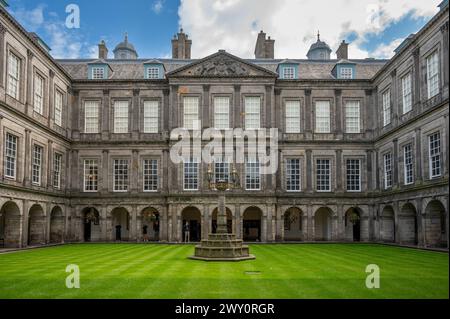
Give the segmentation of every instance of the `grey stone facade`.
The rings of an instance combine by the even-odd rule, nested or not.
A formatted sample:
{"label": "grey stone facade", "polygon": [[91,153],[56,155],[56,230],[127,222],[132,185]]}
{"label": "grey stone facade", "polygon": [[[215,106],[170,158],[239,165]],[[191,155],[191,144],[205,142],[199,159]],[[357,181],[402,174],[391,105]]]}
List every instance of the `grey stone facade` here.
{"label": "grey stone facade", "polygon": [[[196,221],[194,239],[206,238],[213,229],[218,197],[208,186],[206,165],[201,163],[199,191],[184,191],[182,166],[170,162],[170,130],[183,126],[183,96],[198,96],[203,129],[211,127],[214,120],[213,97],[226,96],[232,100],[230,113],[231,127],[244,127],[244,97],[261,96],[261,120],[263,128],[279,128],[279,168],[277,174],[262,176],[261,191],[231,190],[226,203],[232,231],[240,238],[265,242],[298,241],[344,241],[387,242],[423,246],[448,246],[449,109],[448,68],[448,4],[390,60],[354,60],[356,73],[354,80],[335,79],[331,71],[338,61],[290,60],[298,64],[299,80],[281,80],[276,72],[281,60],[273,59],[273,48],[265,55],[257,48],[261,59],[243,60],[222,51],[200,60],[189,59],[191,42],[181,33],[174,41],[174,59],[160,59],[165,71],[164,79],[144,79],[144,59],[105,60],[113,72],[107,80],[88,80],[89,60],[55,60],[0,6],[0,236],[6,247],[21,247],[59,242],[115,241],[119,225],[121,240],[142,242],[145,238],[143,228],[146,224],[149,239],[167,242],[182,242],[182,221]],[[113,192],[113,159],[127,159],[130,164],[128,192]],[[439,94],[427,99],[427,58],[433,52],[439,52]],[[9,51],[20,59],[20,83],[18,98],[11,97],[6,90]],[[143,103],[149,100],[159,101],[159,133],[143,133]],[[331,134],[317,134],[315,126],[315,104],[322,100],[330,101]],[[8,133],[17,137],[17,170],[15,178],[5,176],[5,138]],[[331,160],[331,192],[316,192],[316,158]],[[85,192],[83,186],[83,159],[98,159],[98,192]],[[143,159],[156,159],[158,163],[158,191],[143,192]],[[359,159],[361,164],[361,192],[346,191],[346,159]],[[440,132],[441,175],[430,179],[429,135]],[[286,161],[289,157],[300,159],[301,192],[286,191]],[[119,100],[129,103],[128,133],[114,134],[113,104]],[[348,101],[360,101],[360,134],[347,134],[344,105]],[[98,101],[100,106],[98,134],[85,134],[85,101]],[[300,133],[286,133],[286,101],[300,101]],[[33,110],[33,77],[37,72],[44,78],[45,92],[42,115]],[[412,111],[402,115],[401,79],[406,72],[412,73]],[[414,182],[405,186],[403,146],[413,144]],[[32,183],[32,153],[35,144],[43,148],[41,181],[39,186]],[[383,94],[389,87],[391,94],[391,124],[383,126]],[[383,155],[392,153],[392,187],[385,189]],[[54,188],[54,154],[62,155],[61,187]],[[55,125],[55,91],[63,93],[62,124]],[[244,166],[236,165],[243,186],[244,182]],[[359,220],[353,223],[350,218],[359,215]]]}

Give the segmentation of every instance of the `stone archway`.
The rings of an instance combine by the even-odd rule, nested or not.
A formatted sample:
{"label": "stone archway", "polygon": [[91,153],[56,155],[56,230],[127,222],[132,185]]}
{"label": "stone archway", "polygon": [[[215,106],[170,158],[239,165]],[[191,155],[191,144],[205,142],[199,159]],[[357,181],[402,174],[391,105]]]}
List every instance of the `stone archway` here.
{"label": "stone archway", "polygon": [[[227,207],[226,206],[227,224],[227,229],[229,234],[233,233],[233,219],[231,210]],[[211,218],[211,233],[216,233],[217,221],[218,208],[215,208],[212,213]]]}
{"label": "stone archway", "polygon": [[390,206],[385,206],[380,216],[380,240],[386,242],[395,242],[395,214],[394,209]]}
{"label": "stone archway", "polygon": [[285,211],[283,216],[284,238],[285,241],[300,241],[304,239],[303,228],[303,212],[299,208],[295,207],[291,207]]}
{"label": "stone archway", "polygon": [[322,207],[317,210],[314,217],[314,221],[315,241],[330,241],[332,238],[332,210],[326,207]]}
{"label": "stone archway", "polygon": [[57,206],[52,209],[50,219],[50,243],[60,243],[64,241],[64,228],[65,222],[64,215],[62,211],[61,207]]}
{"label": "stone archway", "polygon": [[243,233],[242,231],[244,241],[254,241],[261,242],[262,226],[262,218],[263,214],[261,210],[257,207],[249,207],[244,211],[243,218]]}
{"label": "stone archway", "polygon": [[400,244],[414,245],[418,245],[418,229],[417,216],[417,212],[413,204],[407,202],[401,209],[398,217],[399,236],[399,240]]}
{"label": "stone archway", "polygon": [[438,200],[433,200],[426,205],[425,214],[425,229],[426,245],[432,247],[447,247],[447,216],[444,205]]}
{"label": "stone archway", "polygon": [[160,239],[161,216],[157,209],[151,207],[147,207],[141,211],[140,218],[139,223],[140,221],[140,239],[144,241],[144,242],[149,241],[159,241]]}
{"label": "stone archway", "polygon": [[35,245],[45,245],[45,233],[46,235],[45,227],[46,227],[44,211],[41,205],[35,204],[29,209],[28,228],[28,245],[34,246]]}
{"label": "stone archway", "polygon": [[22,219],[19,208],[15,202],[9,201],[2,206],[0,210],[0,239],[3,241],[0,241],[0,245],[2,245],[6,248],[17,248],[21,247],[21,231],[20,231]]}
{"label": "stone archway", "polygon": [[124,207],[118,207],[113,209],[111,213],[112,229],[112,236],[113,240],[118,241],[128,241],[130,238],[130,214]]}
{"label": "stone archway", "polygon": [[[191,206],[192,207],[187,207],[183,210],[181,215],[182,219],[181,228],[181,232],[182,236],[181,241],[184,242],[197,242],[201,241],[202,237],[201,222],[201,213],[199,209]],[[186,232],[189,231],[189,238],[186,237]]]}
{"label": "stone archway", "polygon": [[360,242],[361,240],[361,222],[362,216],[363,214],[361,209],[357,207],[351,207],[346,211],[344,219],[345,237],[346,241]]}
{"label": "stone archway", "polygon": [[101,235],[100,218],[99,213],[96,208],[92,207],[88,207],[83,210],[82,215],[83,238],[84,242],[98,241],[101,239]]}

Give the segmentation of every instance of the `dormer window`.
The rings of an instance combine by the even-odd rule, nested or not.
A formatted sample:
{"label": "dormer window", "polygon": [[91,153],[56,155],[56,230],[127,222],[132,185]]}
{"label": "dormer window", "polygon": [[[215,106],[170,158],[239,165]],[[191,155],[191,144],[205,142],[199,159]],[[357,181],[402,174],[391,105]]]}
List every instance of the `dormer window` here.
{"label": "dormer window", "polygon": [[283,78],[286,79],[294,79],[295,75],[295,71],[293,67],[285,67],[283,70]]}
{"label": "dormer window", "polygon": [[159,68],[157,67],[149,67],[147,70],[147,78],[150,79],[159,79],[160,77],[159,72]]}
{"label": "dormer window", "polygon": [[105,77],[105,69],[102,67],[93,67],[92,70],[92,79],[104,79]]}
{"label": "dormer window", "polygon": [[353,79],[353,69],[349,67],[341,67],[340,70],[340,79]]}

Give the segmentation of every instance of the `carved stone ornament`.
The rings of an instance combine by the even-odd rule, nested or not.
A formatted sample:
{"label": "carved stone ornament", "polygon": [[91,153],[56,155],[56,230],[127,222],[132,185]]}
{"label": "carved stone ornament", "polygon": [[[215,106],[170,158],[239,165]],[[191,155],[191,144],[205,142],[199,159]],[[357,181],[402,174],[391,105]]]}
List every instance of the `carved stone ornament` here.
{"label": "carved stone ornament", "polygon": [[218,76],[222,77],[233,76],[246,76],[250,75],[250,71],[243,64],[228,57],[223,56],[219,56],[212,59],[203,63],[196,68],[192,71],[192,75],[197,76]]}

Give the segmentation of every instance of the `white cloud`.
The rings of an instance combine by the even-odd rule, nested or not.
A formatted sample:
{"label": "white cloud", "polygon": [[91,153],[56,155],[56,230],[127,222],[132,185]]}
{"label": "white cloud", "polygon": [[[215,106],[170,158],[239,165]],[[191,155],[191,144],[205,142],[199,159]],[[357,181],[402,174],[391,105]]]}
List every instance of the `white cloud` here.
{"label": "white cloud", "polygon": [[155,14],[159,14],[162,10],[163,9],[165,0],[155,0],[152,5],[152,9]]}
{"label": "white cloud", "polygon": [[391,58],[394,54],[394,50],[405,40],[401,38],[399,38],[387,44],[382,44],[377,47],[373,52],[372,54],[377,57],[379,58],[383,58],[387,59]]}
{"label": "white cloud", "polygon": [[31,10],[27,10],[23,7],[19,7],[15,12],[10,10],[12,15],[22,23],[28,31],[36,31],[44,22],[44,13],[45,5],[41,4],[35,8]]}
{"label": "white cloud", "polygon": [[276,0],[182,0],[179,9],[179,24],[183,27],[193,40],[193,57],[203,57],[220,49],[224,49],[241,57],[250,58],[254,57],[254,48],[258,32],[262,29],[275,40],[275,58],[305,58],[310,45],[316,41],[317,30],[320,30],[322,40],[326,41],[334,52],[347,34],[354,33],[357,37],[349,47],[349,57],[354,58],[364,58],[369,56],[380,57],[387,56],[388,47],[381,47],[373,52],[367,52],[362,46],[369,34],[378,34],[384,30],[393,23],[400,20],[409,13],[415,18],[424,17],[430,17],[435,14],[440,0],[425,1],[421,0],[378,0],[378,4],[373,0]]}

